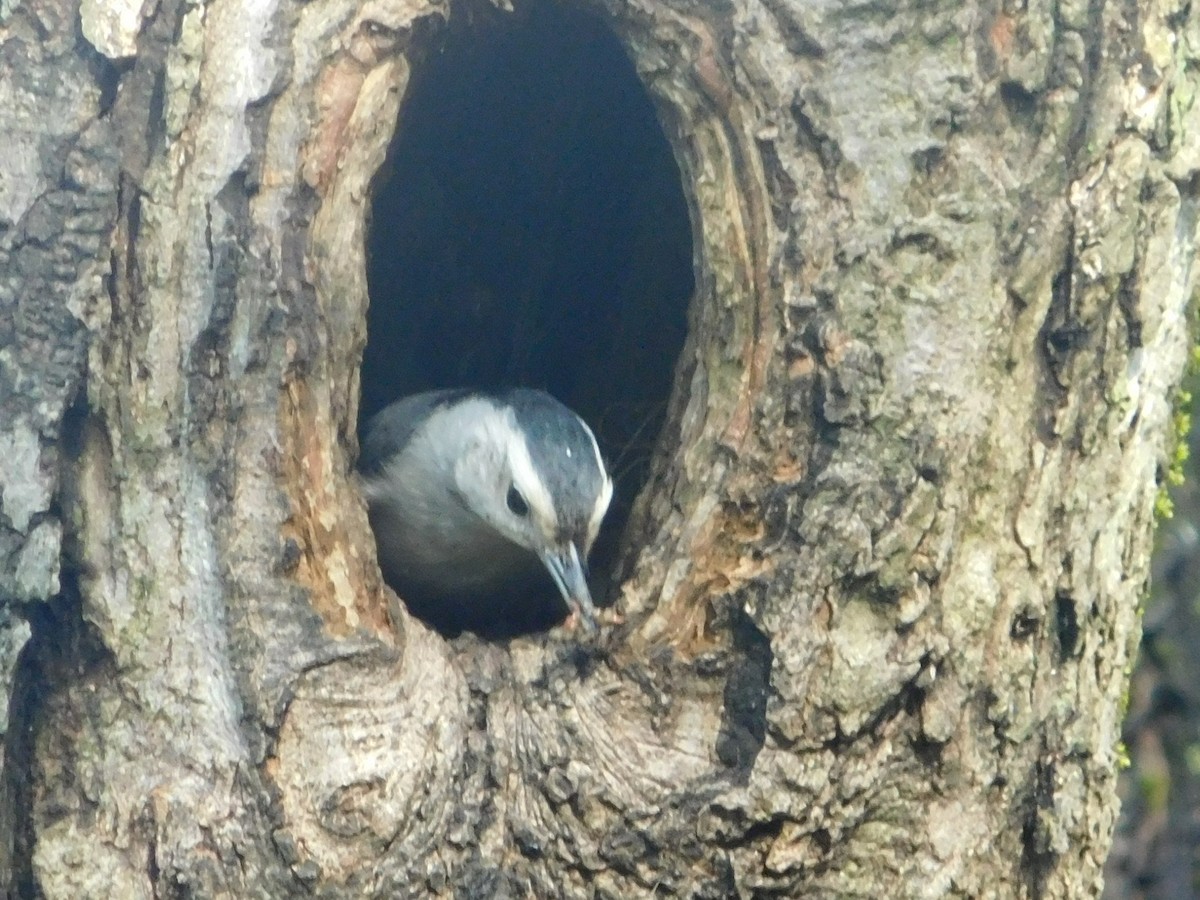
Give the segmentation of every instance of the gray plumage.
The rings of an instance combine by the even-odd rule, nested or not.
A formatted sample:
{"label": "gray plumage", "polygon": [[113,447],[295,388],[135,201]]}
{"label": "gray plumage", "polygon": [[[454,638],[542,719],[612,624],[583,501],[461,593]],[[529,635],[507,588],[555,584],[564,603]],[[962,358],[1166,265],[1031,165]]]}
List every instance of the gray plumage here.
{"label": "gray plumage", "polygon": [[612,486],[591,431],[579,417],[546,393],[525,388],[493,393],[462,390],[433,391],[403,398],[377,414],[366,428],[359,465],[382,570],[418,614],[434,622],[473,625],[480,615],[505,615],[504,603],[519,605],[537,571],[548,571],[563,598],[589,627],[594,627],[594,609],[585,579],[585,562],[611,497]]}
{"label": "gray plumage", "polygon": [[471,391],[464,389],[446,389],[430,391],[408,396],[394,402],[378,413],[371,419],[362,443],[358,465],[359,471],[368,476],[378,476],[385,463],[395,454],[407,446],[414,432],[437,408],[470,395]]}
{"label": "gray plumage", "polygon": [[537,390],[516,389],[503,396],[500,400],[509,406],[523,434],[534,466],[555,503],[562,540],[585,535],[596,502],[609,480],[592,433],[580,418],[548,394]]}

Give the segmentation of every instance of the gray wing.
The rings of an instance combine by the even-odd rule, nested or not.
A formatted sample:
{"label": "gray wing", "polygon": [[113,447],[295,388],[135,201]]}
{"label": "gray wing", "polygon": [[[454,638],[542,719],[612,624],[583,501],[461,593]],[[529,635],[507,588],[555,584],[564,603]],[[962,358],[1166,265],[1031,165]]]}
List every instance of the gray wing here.
{"label": "gray wing", "polygon": [[416,394],[397,400],[372,417],[366,429],[357,466],[364,475],[376,475],[380,473],[390,458],[407,446],[416,431],[436,409],[470,394],[468,389],[443,389]]}

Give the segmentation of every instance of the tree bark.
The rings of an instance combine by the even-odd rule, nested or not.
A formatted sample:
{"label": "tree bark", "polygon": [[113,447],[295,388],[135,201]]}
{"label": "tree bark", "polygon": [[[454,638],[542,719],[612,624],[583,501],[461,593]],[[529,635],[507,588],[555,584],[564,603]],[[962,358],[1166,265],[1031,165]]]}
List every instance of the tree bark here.
{"label": "tree bark", "polygon": [[564,896],[1094,896],[1113,830],[1120,721],[1148,571],[1156,494],[1171,461],[1173,398],[1188,355],[1200,157],[1200,12],[1187,3],[889,4],[603,2],[594,7],[624,43],[657,107],[681,169],[695,234],[696,297],[657,461],[626,530],[621,607],[627,623],[592,648],[558,632],[498,644],[441,638],[388,601],[351,471],[367,300],[363,247],[371,184],[403,115],[405,90],[444,22],[471,10],[422,0],[280,4],[35,0],[0,12],[6,147],[0,184],[0,595],[6,731],[0,844],[12,897]]}

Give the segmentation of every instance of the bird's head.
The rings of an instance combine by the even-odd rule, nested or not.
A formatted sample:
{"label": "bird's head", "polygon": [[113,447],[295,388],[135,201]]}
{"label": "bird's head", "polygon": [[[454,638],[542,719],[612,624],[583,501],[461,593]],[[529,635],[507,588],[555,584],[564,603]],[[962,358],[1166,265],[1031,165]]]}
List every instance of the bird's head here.
{"label": "bird's head", "polygon": [[612,497],[612,484],[592,432],[578,416],[544,392],[519,389],[491,401],[494,408],[477,423],[476,438],[455,465],[455,480],[461,501],[503,537],[539,557],[569,607],[578,614],[590,631],[595,629],[595,610],[586,579],[586,561]]}

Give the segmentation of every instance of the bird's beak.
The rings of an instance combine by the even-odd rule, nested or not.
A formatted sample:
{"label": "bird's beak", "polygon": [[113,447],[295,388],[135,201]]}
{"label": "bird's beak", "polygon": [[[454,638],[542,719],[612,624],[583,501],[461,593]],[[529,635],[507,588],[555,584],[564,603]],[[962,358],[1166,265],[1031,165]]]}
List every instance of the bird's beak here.
{"label": "bird's beak", "polygon": [[589,633],[597,631],[596,612],[576,546],[572,543],[568,543],[565,548],[542,551],[541,558],[563,597],[571,609],[578,613]]}

